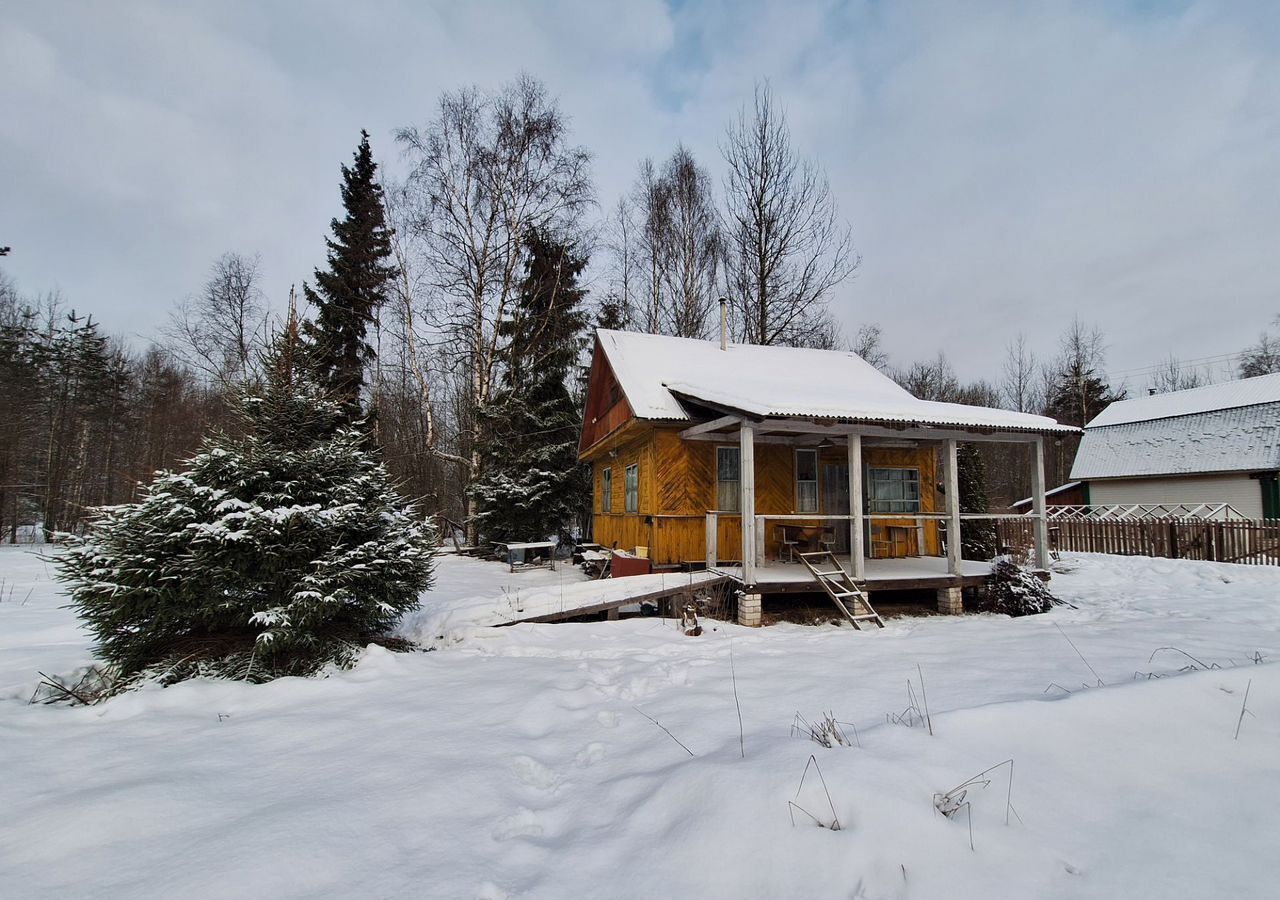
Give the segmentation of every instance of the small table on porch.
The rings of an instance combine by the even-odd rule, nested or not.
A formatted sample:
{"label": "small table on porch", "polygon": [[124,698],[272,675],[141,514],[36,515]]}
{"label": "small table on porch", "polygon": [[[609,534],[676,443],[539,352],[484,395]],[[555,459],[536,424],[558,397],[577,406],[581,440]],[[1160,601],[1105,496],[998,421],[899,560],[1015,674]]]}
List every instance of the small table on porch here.
{"label": "small table on porch", "polygon": [[554,551],[557,545],[557,541],[541,541],[537,542],[494,542],[494,547],[501,547],[507,556],[510,571],[514,572],[516,552],[522,553],[532,550],[547,550],[547,557],[551,570],[555,571],[555,564]]}

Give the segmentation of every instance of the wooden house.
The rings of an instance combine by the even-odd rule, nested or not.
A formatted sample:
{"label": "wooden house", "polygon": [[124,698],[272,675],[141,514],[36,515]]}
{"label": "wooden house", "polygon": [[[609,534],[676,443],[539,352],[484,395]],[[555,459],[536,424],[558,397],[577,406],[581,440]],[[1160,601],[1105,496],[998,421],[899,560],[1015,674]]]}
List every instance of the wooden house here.
{"label": "wooden house", "polygon": [[959,512],[955,462],[956,442],[1001,440],[1030,443],[1034,448],[1035,519],[1041,566],[1045,564],[1042,437],[1072,429],[1045,417],[917,399],[854,353],[730,344],[601,329],[595,340],[579,456],[593,468],[593,540],[623,549],[644,548],[656,566],[715,567],[743,584],[740,619],[758,625],[761,594],[816,590],[805,569],[789,563],[797,549],[827,547],[846,558],[849,572],[869,590],[936,588],[944,611],[959,612],[960,587],[986,578],[987,562],[961,560],[955,540],[963,515]]}

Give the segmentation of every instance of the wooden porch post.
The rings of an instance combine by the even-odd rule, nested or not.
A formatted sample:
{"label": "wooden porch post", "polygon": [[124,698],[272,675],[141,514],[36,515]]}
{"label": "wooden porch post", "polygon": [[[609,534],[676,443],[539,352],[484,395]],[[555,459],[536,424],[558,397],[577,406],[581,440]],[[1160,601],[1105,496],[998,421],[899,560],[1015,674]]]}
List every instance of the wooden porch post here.
{"label": "wooden porch post", "polygon": [[706,517],[706,566],[708,570],[716,568],[718,564],[718,516],[716,512],[707,512]]}
{"label": "wooden porch post", "polygon": [[943,463],[944,469],[945,510],[947,517],[947,562],[949,575],[961,575],[961,527],[958,480],[957,440],[948,438],[944,443]]}
{"label": "wooden porch post", "polygon": [[1032,507],[1035,520],[1034,524],[1036,552],[1035,557],[1036,567],[1047,571],[1049,564],[1048,532],[1045,508],[1045,474],[1043,436],[1037,435],[1033,443],[1032,496]]}
{"label": "wooden porch post", "polygon": [[756,546],[754,436],[754,427],[744,422],[740,427],[740,514],[742,535],[741,544],[742,548],[744,585],[748,588],[755,586]]}
{"label": "wooden porch post", "polygon": [[851,574],[854,581],[861,582],[865,580],[865,554],[863,538],[863,525],[864,521],[862,455],[861,434],[851,432],[848,436],[847,456],[850,510],[851,514],[850,531]]}

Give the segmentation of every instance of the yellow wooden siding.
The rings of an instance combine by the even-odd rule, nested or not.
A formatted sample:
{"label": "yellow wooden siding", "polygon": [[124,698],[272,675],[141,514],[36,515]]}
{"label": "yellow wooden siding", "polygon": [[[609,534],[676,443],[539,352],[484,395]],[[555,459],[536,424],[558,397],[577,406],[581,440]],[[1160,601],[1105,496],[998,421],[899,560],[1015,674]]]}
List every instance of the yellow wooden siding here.
{"label": "yellow wooden siding", "polygon": [[[611,452],[598,455],[593,461],[594,541],[627,550],[646,545],[655,563],[666,564],[705,560],[706,547],[705,513],[716,507],[716,442],[680,440],[677,429],[640,426]],[[782,444],[756,443],[756,511],[759,516],[795,514],[794,447]],[[937,454],[934,448],[881,448],[864,446],[864,464],[877,467],[914,467],[920,470],[921,512],[932,512],[939,507],[935,487],[937,480]],[[742,557],[740,517],[726,515],[719,518],[718,543],[720,560],[738,560]],[[639,510],[632,515],[625,512],[625,468],[633,463],[639,466]],[[607,467],[613,470],[613,501],[611,514],[603,513],[601,503],[602,471]],[[924,524],[924,554],[936,555],[939,551],[937,523]],[[844,446],[820,450],[819,477],[824,463],[844,464],[847,460]],[[765,553],[776,559],[780,548],[775,523],[767,524]],[[872,521],[873,528],[880,529],[887,523]]]}

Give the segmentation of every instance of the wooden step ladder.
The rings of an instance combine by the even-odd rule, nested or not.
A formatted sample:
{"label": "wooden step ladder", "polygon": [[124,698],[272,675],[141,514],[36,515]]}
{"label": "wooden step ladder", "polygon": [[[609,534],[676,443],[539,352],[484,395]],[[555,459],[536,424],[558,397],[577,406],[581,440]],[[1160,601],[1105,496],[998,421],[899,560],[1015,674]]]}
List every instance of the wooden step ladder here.
{"label": "wooden step ladder", "polygon": [[871,606],[867,595],[853,580],[849,573],[844,569],[830,550],[797,554],[801,560],[841,612],[855,628],[861,628],[860,623],[870,621],[883,629],[884,623],[881,617]]}

